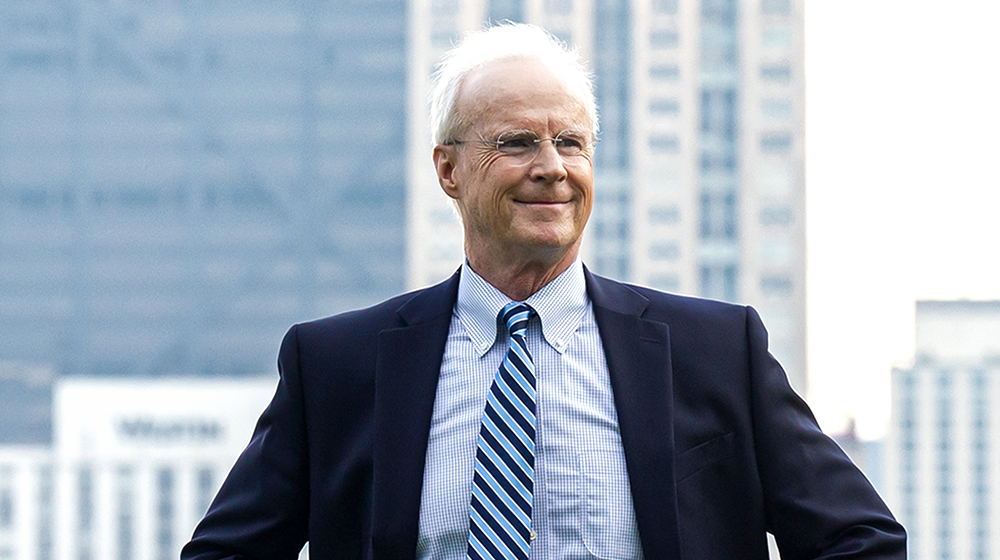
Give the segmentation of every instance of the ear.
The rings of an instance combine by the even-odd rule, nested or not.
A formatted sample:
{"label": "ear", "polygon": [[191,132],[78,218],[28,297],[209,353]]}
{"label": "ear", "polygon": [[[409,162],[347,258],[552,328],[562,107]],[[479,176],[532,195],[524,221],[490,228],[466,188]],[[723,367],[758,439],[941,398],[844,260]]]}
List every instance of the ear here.
{"label": "ear", "polygon": [[456,146],[439,144],[434,147],[433,154],[434,163],[440,186],[445,193],[450,197],[454,199],[459,199],[459,186],[455,176],[455,172],[457,165],[457,151]]}

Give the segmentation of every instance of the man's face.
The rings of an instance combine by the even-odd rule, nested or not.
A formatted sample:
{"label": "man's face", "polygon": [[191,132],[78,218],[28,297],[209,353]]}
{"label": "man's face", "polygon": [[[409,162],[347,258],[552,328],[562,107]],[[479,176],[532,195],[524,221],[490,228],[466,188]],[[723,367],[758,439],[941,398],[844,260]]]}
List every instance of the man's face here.
{"label": "man's face", "polygon": [[463,124],[457,138],[462,144],[436,147],[435,160],[443,190],[456,201],[463,217],[467,255],[471,258],[534,258],[561,257],[570,251],[575,255],[593,203],[592,149],[575,156],[560,155],[552,141],[541,142],[534,158],[513,157],[498,150],[496,145],[481,143],[476,140],[496,140],[501,134],[519,130],[531,132],[540,139],[553,138],[567,130],[578,130],[589,141],[592,127],[584,104],[541,62],[527,57],[490,62],[470,73],[459,91],[455,109]]}

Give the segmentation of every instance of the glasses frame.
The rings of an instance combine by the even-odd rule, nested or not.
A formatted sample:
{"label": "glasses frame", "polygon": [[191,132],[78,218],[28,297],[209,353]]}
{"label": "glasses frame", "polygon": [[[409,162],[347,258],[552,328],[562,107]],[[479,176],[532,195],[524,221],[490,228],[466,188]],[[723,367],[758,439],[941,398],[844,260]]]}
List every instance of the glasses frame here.
{"label": "glasses frame", "polygon": [[[533,131],[526,129],[518,129],[505,131],[499,134],[496,140],[488,140],[482,137],[474,140],[449,140],[442,145],[459,145],[476,143],[493,147],[501,155],[519,160],[526,163],[534,160],[540,152],[542,143],[551,141],[559,156],[565,161],[569,161],[574,158],[586,156],[592,152],[596,144],[600,139],[595,136],[582,133],[577,129],[570,128],[561,131],[552,137],[541,137]],[[533,146],[525,149],[524,153],[506,153],[502,148],[507,141],[501,139],[507,134],[531,134]],[[579,153],[565,154],[559,150],[563,135],[568,133],[577,135],[586,142],[580,149]],[[512,138],[511,141],[525,138]]]}

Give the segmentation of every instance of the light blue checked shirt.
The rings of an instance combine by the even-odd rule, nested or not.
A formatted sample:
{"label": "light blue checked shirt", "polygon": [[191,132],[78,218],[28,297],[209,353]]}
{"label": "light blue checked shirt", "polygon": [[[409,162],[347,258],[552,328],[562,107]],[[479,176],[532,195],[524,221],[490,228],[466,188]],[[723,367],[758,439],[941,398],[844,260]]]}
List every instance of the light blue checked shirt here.
{"label": "light blue checked shirt", "polygon": [[[642,557],[608,371],[581,264],[578,260],[570,268],[525,301],[539,314],[528,324],[527,343],[537,370],[536,456],[532,524],[537,537],[531,544],[531,559],[633,559]],[[472,478],[480,424],[488,389],[509,345],[505,326],[498,327],[497,313],[511,300],[464,264],[462,268],[456,306],[452,318],[435,398],[421,498],[417,558],[462,560],[467,555]]]}

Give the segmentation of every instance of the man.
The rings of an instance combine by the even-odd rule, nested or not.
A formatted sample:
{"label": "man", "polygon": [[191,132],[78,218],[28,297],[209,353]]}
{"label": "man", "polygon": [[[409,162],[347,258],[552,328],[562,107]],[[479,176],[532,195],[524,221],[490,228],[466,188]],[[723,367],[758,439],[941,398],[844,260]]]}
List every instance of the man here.
{"label": "man", "polygon": [[592,158],[597,122],[590,79],[574,55],[539,28],[507,24],[470,36],[447,56],[437,74],[431,113],[437,144],[432,153],[440,185],[462,213],[467,260],[458,273],[444,283],[362,310],[292,327],[279,354],[280,384],[254,435],[182,556],[186,558],[293,558],[308,539],[312,558],[581,558],[726,559],[767,557],[766,532],[774,533],[784,558],[905,558],[905,534],[862,475],[820,429],[767,350],[766,332],[751,308],[666,294],[593,276],[578,260],[581,237],[593,204]]}

